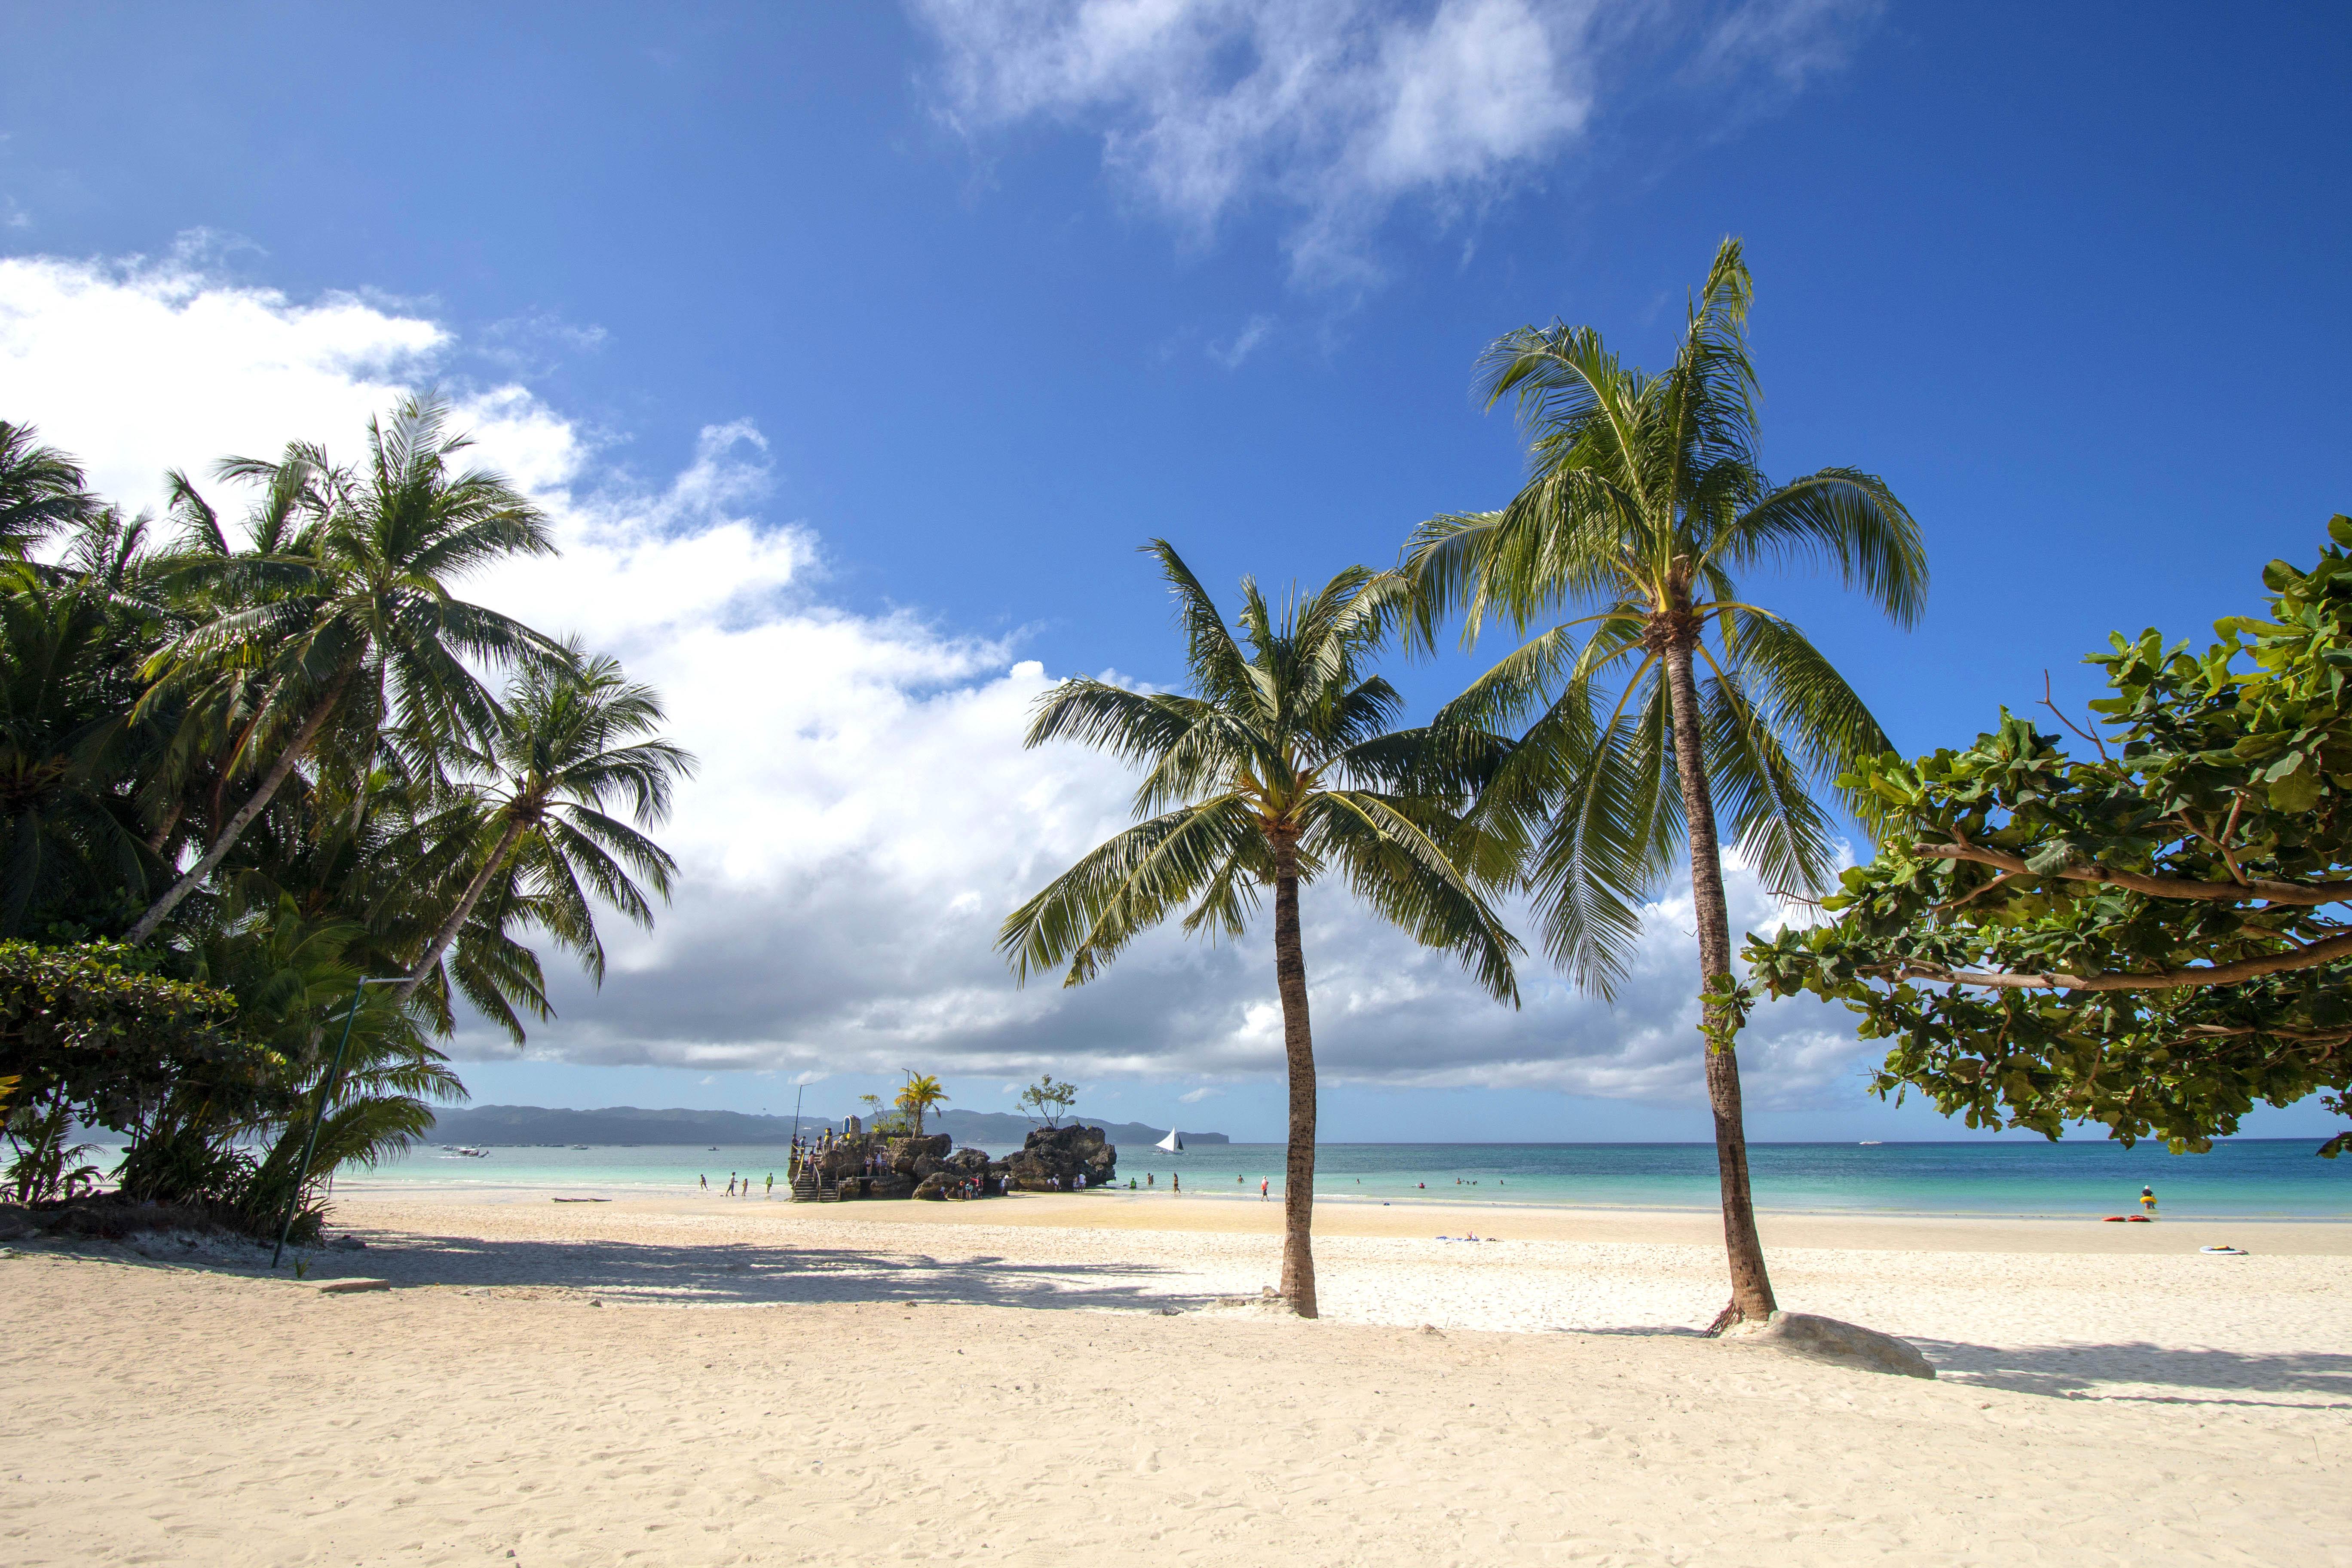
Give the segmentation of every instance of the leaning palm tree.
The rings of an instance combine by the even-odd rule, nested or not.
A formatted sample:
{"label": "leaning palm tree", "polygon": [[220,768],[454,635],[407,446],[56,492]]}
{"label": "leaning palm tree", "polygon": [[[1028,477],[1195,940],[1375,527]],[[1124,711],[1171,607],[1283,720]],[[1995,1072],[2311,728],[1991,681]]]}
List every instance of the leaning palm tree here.
{"label": "leaning palm tree", "polygon": [[946,1101],[950,1098],[934,1075],[914,1075],[909,1077],[896,1097],[895,1105],[910,1118],[915,1137],[923,1137],[924,1119],[929,1110]]}
{"label": "leaning palm tree", "polygon": [[692,754],[655,732],[665,716],[654,689],[626,680],[617,660],[565,644],[554,657],[520,671],[492,732],[490,747],[475,761],[497,781],[485,793],[484,836],[488,844],[459,896],[394,994],[404,1003],[439,965],[495,882],[520,865],[547,898],[577,907],[578,918],[552,922],[551,932],[563,939],[585,921],[592,970],[602,979],[602,957],[582,885],[641,924],[650,926],[653,912],[636,878],[667,899],[677,863],[656,843],[606,812],[607,805],[622,801],[638,824],[655,826],[668,816],[674,780],[690,776],[697,765]]}
{"label": "leaning palm tree", "polygon": [[[1796,626],[1744,598],[1734,576],[1757,567],[1827,565],[1901,626],[1920,614],[1928,575],[1916,523],[1879,477],[1835,467],[1774,487],[1762,475],[1755,450],[1755,383],[1744,333],[1752,285],[1737,239],[1722,244],[1670,369],[1655,376],[1622,367],[1591,327],[1523,328],[1496,341],[1486,357],[1488,404],[1514,396],[1531,437],[1532,478],[1500,511],[1433,519],[1408,545],[1406,574],[1419,588],[1417,634],[1426,641],[1439,616],[1461,613],[1466,644],[1494,617],[1520,633],[1551,621],[1449,706],[1444,721],[1507,727],[1535,716],[1480,806],[1530,831],[1529,881],[1549,952],[1587,988],[1612,994],[1640,927],[1640,912],[1686,842],[1700,955],[1706,1082],[1714,1117],[1733,1294],[1721,1322],[1768,1316],[1774,1303],[1752,1213],[1734,1036],[1744,1003],[1731,974],[1731,939],[1720,860],[1720,811],[1741,856],[1775,890],[1818,889],[1832,868],[1831,829],[1815,793],[1889,742],[1864,703]],[[1837,797],[1866,825],[1876,814],[1867,798]]]}
{"label": "leaning palm tree", "polygon": [[1336,871],[1381,915],[1426,945],[1455,952],[1492,995],[1517,1005],[1513,939],[1478,888],[1507,865],[1462,823],[1466,769],[1438,755],[1478,748],[1434,745],[1424,732],[1393,731],[1402,699],[1363,665],[1395,627],[1403,584],[1353,566],[1277,616],[1252,580],[1244,580],[1243,647],[1172,546],[1157,540],[1149,545],[1172,591],[1186,645],[1190,692],[1148,694],[1083,678],[1065,680],[1041,699],[1025,743],[1070,738],[1149,768],[1132,805],[1140,822],[1092,851],[1006,920],[998,942],[1020,977],[1066,963],[1066,986],[1088,981],[1139,934],[1190,904],[1183,930],[1239,939],[1265,887],[1274,890],[1276,974],[1283,1015],[1289,1100],[1282,1294],[1302,1318],[1318,1314],[1310,1237],[1318,1098],[1300,923],[1300,884]]}
{"label": "leaning palm tree", "polygon": [[167,644],[147,664],[155,700],[187,696],[195,706],[247,703],[227,771],[242,774],[269,759],[242,805],[214,827],[210,846],[134,924],[128,940],[143,943],[184,898],[204,883],[331,725],[378,733],[388,728],[428,744],[491,731],[497,706],[468,664],[498,665],[543,650],[543,640],[509,616],[453,597],[447,581],[514,554],[554,552],[541,513],[496,473],[451,468],[470,437],[446,431],[447,408],[434,399],[409,398],[386,420],[370,420],[368,468],[355,476],[328,467],[315,448],[296,445],[278,465],[234,458],[221,466],[225,476],[262,481],[271,495],[292,494],[318,513],[316,523],[282,539],[283,548],[247,553],[193,547],[176,563],[182,584],[211,597],[217,611]]}

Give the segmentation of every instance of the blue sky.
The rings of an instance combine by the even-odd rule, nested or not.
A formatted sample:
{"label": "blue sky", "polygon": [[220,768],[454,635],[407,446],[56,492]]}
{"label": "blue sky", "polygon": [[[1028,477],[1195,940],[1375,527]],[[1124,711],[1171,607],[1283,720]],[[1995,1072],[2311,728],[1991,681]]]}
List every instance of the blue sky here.
{"label": "blue sky", "polygon": [[[1042,679],[1083,669],[1171,679],[1174,639],[1136,543],[1165,533],[1213,585],[1385,561],[1423,516],[1495,503],[1519,472],[1513,429],[1468,395],[1476,351],[1501,330],[1556,315],[1600,326],[1628,358],[1655,364],[1718,237],[1744,235],[1756,274],[1766,459],[1778,474],[1845,462],[1884,473],[1928,529],[1936,581],[1926,625],[1896,635],[1806,580],[1775,586],[1909,751],[1967,739],[2004,703],[2086,691],[2077,660],[2115,626],[2191,633],[2252,603],[2262,561],[2309,552],[2328,512],[2348,509],[2346,105],[2352,29],[2341,9],[1774,5],[1172,5],[1160,32],[1137,31],[1138,8],[930,0],[910,7],[407,6],[397,16],[274,6],[11,6],[0,79],[0,255],[22,263],[0,298],[0,398],[131,493],[144,472],[304,434],[351,446],[358,410],[387,387],[437,382],[487,424],[491,455],[564,498],[597,571],[502,590],[576,617],[670,688],[712,768],[680,834],[717,892],[625,953],[603,997],[572,984],[527,1060],[468,1037],[478,1100],[773,1106],[802,1073],[826,1110],[901,1065],[942,1066],[960,1103],[991,1109],[1041,1067],[1098,1087],[1103,1113],[1272,1132],[1280,1089],[1250,1005],[1271,998],[1264,954],[1150,949],[1081,998],[1010,993],[984,930],[1117,800],[1116,779],[1075,760],[978,754]],[[1611,1014],[1561,994],[1496,1018],[1334,913],[1316,936],[1336,967],[1318,1003],[1335,1136],[1696,1136],[1703,1128],[1670,973]],[[1943,1124],[1864,1100],[1835,1016],[1786,1017],[1749,1067],[1761,1136],[1937,1135]],[[1458,658],[1400,672],[1423,703],[1446,694],[1471,667]],[[930,884],[911,843],[929,832],[968,855]]]}

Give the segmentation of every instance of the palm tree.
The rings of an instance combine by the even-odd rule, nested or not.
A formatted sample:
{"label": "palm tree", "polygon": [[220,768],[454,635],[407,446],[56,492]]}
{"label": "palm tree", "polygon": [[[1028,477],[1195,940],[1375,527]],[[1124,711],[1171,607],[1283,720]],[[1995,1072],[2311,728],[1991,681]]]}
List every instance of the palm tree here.
{"label": "palm tree", "polygon": [[488,791],[484,824],[488,850],[394,996],[404,1004],[434,972],[495,880],[520,867],[543,897],[576,916],[549,922],[551,932],[592,956],[591,969],[601,981],[604,962],[582,884],[644,926],[651,925],[651,909],[632,871],[667,899],[677,863],[664,849],[604,809],[614,799],[625,800],[634,821],[649,826],[667,818],[674,780],[692,775],[693,755],[654,732],[665,718],[660,698],[651,688],[626,680],[617,659],[586,655],[568,643],[552,658],[520,671],[478,763],[499,781]]}
{"label": "palm tree", "polygon": [[1493,995],[1517,1005],[1513,940],[1475,885],[1497,869],[1457,815],[1467,787],[1435,762],[1425,734],[1391,731],[1403,702],[1389,683],[1361,668],[1396,623],[1402,584],[1352,566],[1277,617],[1253,581],[1244,580],[1243,648],[1203,589],[1169,543],[1150,543],[1173,595],[1185,639],[1190,693],[1145,694],[1089,679],[1068,679],[1040,699],[1026,744],[1069,737],[1150,769],[1132,804],[1140,822],[1092,851],[1006,920],[998,942],[1020,977],[1066,962],[1066,986],[1091,979],[1137,936],[1188,904],[1184,931],[1240,938],[1265,887],[1274,889],[1276,973],[1283,1015],[1289,1103],[1282,1294],[1303,1318],[1318,1316],[1310,1235],[1318,1096],[1298,906],[1300,883],[1335,870],[1380,914],[1426,945],[1454,952]]}
{"label": "palm tree", "polygon": [[[1623,368],[1591,327],[1521,328],[1495,342],[1485,358],[1487,403],[1515,396],[1531,439],[1532,478],[1503,510],[1429,521],[1408,545],[1406,571],[1420,591],[1417,632],[1426,641],[1438,616],[1461,612],[1465,644],[1494,616],[1519,631],[1553,620],[1449,706],[1447,722],[1507,726],[1538,713],[1480,808],[1533,829],[1528,876],[1549,952],[1587,988],[1612,994],[1647,900],[1686,840],[1698,934],[1706,1054],[1733,1294],[1722,1321],[1766,1317],[1774,1308],[1750,1199],[1734,1034],[1740,1014],[1720,862],[1719,809],[1742,856],[1774,889],[1819,889],[1831,868],[1830,826],[1812,793],[1889,743],[1864,703],[1796,626],[1741,597],[1734,574],[1766,566],[1827,565],[1900,626],[1921,613],[1928,575],[1918,526],[1880,478],[1851,468],[1829,468],[1776,487],[1766,481],[1755,454],[1755,383],[1744,331],[1752,287],[1738,240],[1721,245],[1671,367],[1658,376]],[[1865,826],[1876,816],[1869,801],[1840,795]]]}
{"label": "palm tree", "polygon": [[211,845],[133,926],[128,940],[140,944],[214,870],[334,721],[379,733],[388,725],[425,744],[491,732],[497,706],[467,663],[502,664],[543,649],[543,639],[507,616],[452,597],[446,581],[515,553],[553,553],[542,514],[499,476],[482,470],[452,471],[451,461],[471,440],[446,430],[447,409],[436,400],[412,398],[368,427],[369,467],[356,477],[328,467],[315,448],[295,445],[279,464],[232,458],[221,471],[301,497],[318,519],[267,552],[247,554],[192,548],[177,565],[181,580],[215,596],[216,612],[157,651],[146,668],[158,697],[192,689],[215,701],[231,691],[251,706],[229,767],[241,773],[264,754],[273,757],[243,805],[214,828]]}
{"label": "palm tree", "polygon": [[929,1110],[950,1099],[935,1076],[911,1074],[896,1097],[895,1105],[910,1117],[915,1136],[919,1138],[924,1135],[924,1117]]}
{"label": "palm tree", "polygon": [[30,548],[58,529],[76,522],[94,509],[94,501],[85,489],[83,471],[69,457],[37,443],[37,429],[0,420],[0,555],[22,558]]}

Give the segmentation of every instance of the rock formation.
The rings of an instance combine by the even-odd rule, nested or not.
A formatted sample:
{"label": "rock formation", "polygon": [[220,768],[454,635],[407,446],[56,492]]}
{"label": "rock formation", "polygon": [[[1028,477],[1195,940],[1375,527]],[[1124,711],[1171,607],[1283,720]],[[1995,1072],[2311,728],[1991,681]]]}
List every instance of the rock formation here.
{"label": "rock formation", "polygon": [[1035,1130],[1030,1132],[1022,1150],[1010,1155],[1005,1162],[1014,1186],[1024,1191],[1074,1190],[1076,1177],[1083,1172],[1088,1189],[1108,1185],[1115,1174],[1117,1148],[1107,1142],[1101,1127],[1073,1126]]}

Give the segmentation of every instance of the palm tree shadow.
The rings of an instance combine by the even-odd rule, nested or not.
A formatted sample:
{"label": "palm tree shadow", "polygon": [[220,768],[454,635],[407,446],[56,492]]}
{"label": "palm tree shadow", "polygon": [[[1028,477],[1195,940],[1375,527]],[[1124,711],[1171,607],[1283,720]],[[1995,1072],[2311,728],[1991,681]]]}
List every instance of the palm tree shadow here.
{"label": "palm tree shadow", "polygon": [[828,1303],[931,1303],[1074,1310],[1184,1310],[1211,1303],[1214,1297],[1167,1289],[1174,1271],[1146,1265],[1014,1262],[992,1254],[952,1259],[827,1246],[740,1244],[677,1245],[615,1241],[488,1240],[477,1237],[386,1232],[369,1234],[365,1251],[322,1250],[306,1255],[310,1280],[361,1276],[383,1279],[397,1289],[439,1286],[561,1289],[587,1292],[607,1301],[683,1306],[743,1306]]}
{"label": "palm tree shadow", "polygon": [[2188,1349],[2140,1342],[2000,1347],[1914,1337],[1913,1342],[1936,1363],[1939,1378],[2051,1397],[2221,1405],[2273,1405],[2318,1409],[2352,1409],[2352,1354],[2331,1352],[2252,1353],[2206,1348]]}

